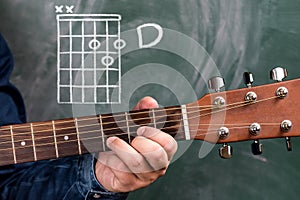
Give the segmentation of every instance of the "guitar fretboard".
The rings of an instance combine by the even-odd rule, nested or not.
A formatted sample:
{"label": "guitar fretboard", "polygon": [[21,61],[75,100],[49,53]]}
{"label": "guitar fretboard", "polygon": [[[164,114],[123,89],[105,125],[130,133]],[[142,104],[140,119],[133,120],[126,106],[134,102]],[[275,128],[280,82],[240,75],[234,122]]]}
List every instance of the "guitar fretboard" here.
{"label": "guitar fretboard", "polygon": [[65,119],[13,125],[0,127],[0,166],[41,160],[58,158],[75,155],[79,155],[94,152],[100,152],[109,150],[106,144],[106,139],[111,136],[116,136],[130,143],[136,135],[137,129],[141,126],[149,126],[160,129],[165,132],[171,134],[176,140],[186,139],[184,132],[186,113],[183,114],[181,107],[169,107],[164,108],[136,111],[112,114],[106,114],[95,116]]}

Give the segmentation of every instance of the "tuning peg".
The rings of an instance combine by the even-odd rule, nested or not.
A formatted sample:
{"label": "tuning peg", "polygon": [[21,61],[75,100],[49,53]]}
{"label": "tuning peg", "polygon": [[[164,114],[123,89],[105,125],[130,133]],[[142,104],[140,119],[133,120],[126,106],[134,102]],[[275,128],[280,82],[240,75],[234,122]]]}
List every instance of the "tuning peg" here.
{"label": "tuning peg", "polygon": [[231,146],[226,143],[222,144],[224,145],[219,149],[219,154],[221,158],[228,159],[232,158],[232,156],[233,150]]}
{"label": "tuning peg", "polygon": [[254,155],[258,155],[262,154],[263,150],[262,152],[262,144],[260,144],[258,140],[254,140],[254,141],[251,146],[252,148],[252,152]]}
{"label": "tuning peg", "polygon": [[287,137],[285,138],[286,142],[287,150],[290,151],[292,151],[292,147],[291,138],[289,137]]}
{"label": "tuning peg", "polygon": [[285,68],[278,66],[280,67],[277,67],[273,68],[270,72],[270,77],[271,79],[279,82],[283,80],[286,76],[287,78],[287,70]]}
{"label": "tuning peg", "polygon": [[221,89],[222,88],[225,86],[225,82],[223,78],[218,76],[214,77],[213,76],[210,80],[209,78],[208,85],[209,89],[214,90],[217,92],[219,92]]}
{"label": "tuning peg", "polygon": [[251,86],[254,81],[253,74],[250,72],[244,72],[243,76],[244,82],[245,83],[247,87],[251,87]]}

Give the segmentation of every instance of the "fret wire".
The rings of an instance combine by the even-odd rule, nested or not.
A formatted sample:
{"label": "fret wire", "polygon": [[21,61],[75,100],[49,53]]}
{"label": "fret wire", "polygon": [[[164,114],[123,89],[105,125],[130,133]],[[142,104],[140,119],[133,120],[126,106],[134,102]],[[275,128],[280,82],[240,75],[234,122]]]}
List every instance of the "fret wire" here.
{"label": "fret wire", "polygon": [[154,109],[152,109],[152,116],[154,128],[157,128],[156,124],[155,115]]}
{"label": "fret wire", "polygon": [[33,145],[34,160],[37,161],[37,158],[35,145],[34,134],[33,129],[33,125],[34,124],[30,123],[31,134],[32,138],[32,145],[33,143],[32,147]]}
{"label": "fret wire", "polygon": [[58,150],[57,143],[56,135],[55,122],[56,121],[52,120],[52,127],[53,131],[54,141],[55,148],[56,158],[59,158]]}
{"label": "fret wire", "polygon": [[10,129],[12,144],[13,154],[14,160],[15,165],[17,163],[16,158],[16,154],[14,142],[13,132],[13,128],[11,124]]}
{"label": "fret wire", "polygon": [[125,112],[126,122],[127,129],[128,139],[129,145],[131,143],[130,134],[129,124],[128,119],[128,114],[129,113]]}
{"label": "fret wire", "polygon": [[103,116],[99,115],[100,129],[101,134],[102,136],[102,140],[103,150],[106,151],[105,142],[104,138],[104,134],[102,121],[102,117]]}
{"label": "fret wire", "polygon": [[76,130],[77,137],[78,143],[78,147],[79,155],[81,155],[82,154],[80,140],[79,132],[78,127],[78,122],[77,118],[74,118]]}

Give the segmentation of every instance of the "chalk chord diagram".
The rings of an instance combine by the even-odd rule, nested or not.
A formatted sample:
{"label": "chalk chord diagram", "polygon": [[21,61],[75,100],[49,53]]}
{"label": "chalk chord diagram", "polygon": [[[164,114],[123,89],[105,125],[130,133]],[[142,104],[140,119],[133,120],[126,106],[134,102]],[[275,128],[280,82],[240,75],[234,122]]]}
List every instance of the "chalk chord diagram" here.
{"label": "chalk chord diagram", "polygon": [[120,37],[120,26],[121,16],[116,14],[59,14],[57,17],[57,68],[57,89],[58,93],[57,97],[58,103],[67,104],[77,103],[80,104],[108,104],[121,103],[121,49],[125,47],[126,43]]}

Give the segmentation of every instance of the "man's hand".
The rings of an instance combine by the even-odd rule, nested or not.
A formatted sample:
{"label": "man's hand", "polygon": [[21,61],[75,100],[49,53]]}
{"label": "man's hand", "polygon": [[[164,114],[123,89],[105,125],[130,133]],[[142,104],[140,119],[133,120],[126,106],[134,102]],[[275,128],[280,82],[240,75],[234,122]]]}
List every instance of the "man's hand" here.
{"label": "man's hand", "polygon": [[[131,142],[131,146],[124,141],[116,137],[111,137],[107,139],[107,145],[112,151],[100,153],[97,161],[95,170],[98,181],[108,190],[114,192],[129,192],[147,186],[161,176],[164,175],[171,160],[177,149],[177,143],[171,136],[157,129],[149,127],[140,127],[137,132],[137,137]],[[159,106],[154,99],[150,97],[145,97],[135,106],[134,110],[155,108]]]}

